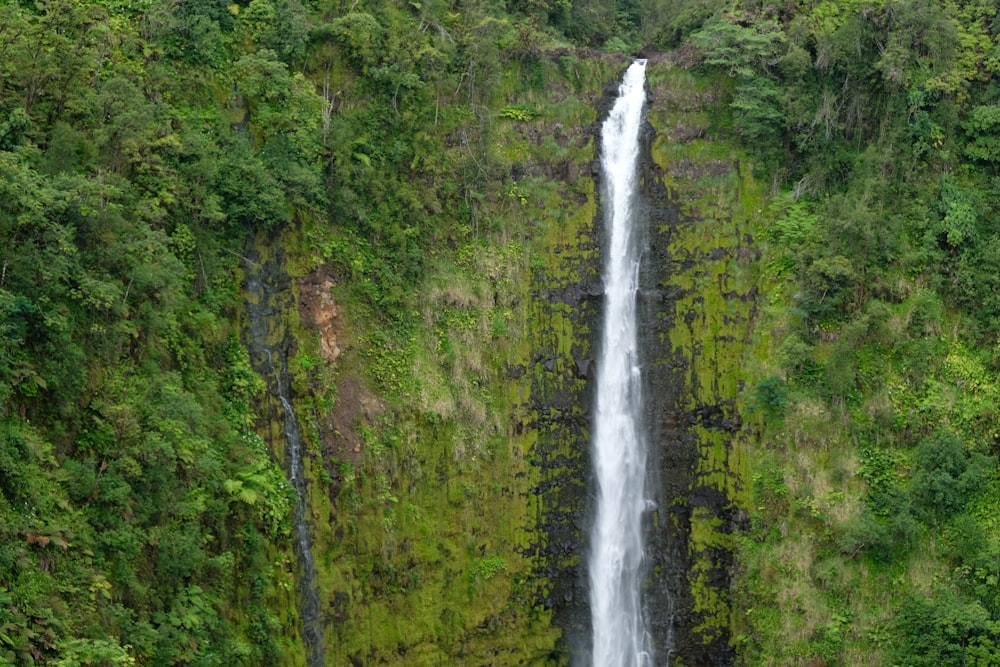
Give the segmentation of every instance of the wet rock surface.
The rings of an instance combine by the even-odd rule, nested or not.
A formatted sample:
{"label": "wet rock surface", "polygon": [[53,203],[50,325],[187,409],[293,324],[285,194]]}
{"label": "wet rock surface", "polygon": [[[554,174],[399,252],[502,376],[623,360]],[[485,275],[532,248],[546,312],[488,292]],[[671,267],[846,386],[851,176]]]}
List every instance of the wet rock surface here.
{"label": "wet rock surface", "polygon": [[[730,432],[740,427],[733,406],[702,405],[691,393],[692,388],[685,378],[692,362],[690,351],[675,349],[671,344],[671,329],[679,324],[676,320],[678,302],[684,291],[674,284],[679,259],[672,250],[674,238],[686,222],[680,206],[664,186],[660,168],[653,161],[647,149],[642,156],[642,195],[651,232],[641,282],[659,297],[645,300],[641,320],[646,405],[650,426],[650,482],[655,508],[648,517],[647,556],[650,562],[648,612],[658,660],[677,657],[683,659],[684,664],[721,666],[731,664],[734,658],[727,631],[718,632],[709,642],[698,628],[704,620],[697,611],[692,589],[696,555],[715,564],[709,580],[699,584],[716,587],[727,600],[732,554],[719,548],[710,554],[696,554],[691,539],[693,514],[700,512],[716,517],[729,514],[732,501],[725,493],[700,483],[697,469],[703,454],[692,429],[695,425]],[[648,126],[646,148],[651,145],[655,130]],[[702,257],[701,261],[712,261],[713,257]]]}
{"label": "wet rock surface", "polygon": [[[532,326],[543,328],[554,324],[545,316],[556,303],[568,306],[562,312],[579,334],[570,355],[561,355],[552,350],[536,350],[528,372],[532,373],[531,401],[528,408],[533,417],[525,426],[538,434],[530,460],[536,468],[540,483],[530,489],[539,507],[537,519],[540,543],[529,547],[535,566],[535,578],[545,583],[536,592],[535,604],[553,611],[553,622],[563,630],[563,655],[578,655],[586,649],[590,633],[590,618],[586,571],[586,536],[588,531],[590,462],[589,442],[592,395],[590,364],[594,342],[592,338],[599,326],[599,301],[591,297],[579,298],[588,291],[580,284],[599,280],[600,268],[597,253],[582,252],[593,248],[593,239],[586,237],[562,258],[572,266],[568,275],[560,276],[539,272],[533,280],[538,309]],[[544,340],[552,336],[532,336]]]}
{"label": "wet rock surface", "polygon": [[294,354],[298,344],[285,319],[285,314],[295,308],[295,295],[290,278],[284,268],[284,251],[273,238],[264,243],[275,252],[272,257],[262,258],[256,243],[251,243],[245,253],[244,280],[247,320],[242,332],[243,341],[249,353],[252,367],[265,381],[267,390],[263,413],[259,417],[258,430],[265,438],[272,452],[284,454],[283,468],[297,497],[292,514],[295,538],[294,543],[297,560],[296,576],[302,632],[307,651],[306,662],[309,667],[325,666],[323,628],[320,612],[320,601],[311,547],[312,542],[307,499],[308,481],[305,474],[305,448],[297,418],[292,407],[293,399],[288,361]]}
{"label": "wet rock surface", "polygon": [[[738,171],[738,165],[723,161],[680,161],[667,172],[653,160],[649,151],[657,132],[647,124],[641,165],[642,211],[648,230],[648,251],[643,259],[640,296],[644,392],[649,427],[650,463],[649,484],[654,505],[646,518],[648,571],[646,611],[654,641],[657,665],[677,658],[690,665],[727,666],[735,660],[728,629],[717,621],[728,612],[732,552],[727,547],[692,541],[692,525],[708,517],[721,535],[740,529],[744,517],[728,494],[703,476],[705,453],[696,431],[718,432],[727,443],[743,426],[734,401],[707,387],[700,387],[692,370],[706,347],[696,341],[686,349],[671,344],[671,332],[676,326],[696,331],[703,318],[706,299],[674,279],[680,273],[695,274],[714,263],[752,261],[751,238],[734,251],[720,247],[689,254],[675,242],[697,211],[685,206],[664,184],[665,178],[723,177]],[[590,443],[594,346],[598,345],[602,298],[600,253],[586,254],[585,249],[602,246],[602,218],[598,212],[591,234],[563,251],[570,276],[535,275],[535,296],[550,308],[560,304],[574,327],[574,354],[561,356],[545,349],[536,351],[531,408],[538,417],[526,426],[539,432],[533,457],[544,481],[530,491],[538,496],[538,525],[546,543],[533,546],[538,576],[547,582],[536,603],[554,611],[554,622],[564,630],[563,651],[573,664],[585,664],[589,653],[590,622],[586,559],[593,496]],[[733,329],[713,336],[713,344],[742,343],[751,325],[744,317],[721,315]],[[662,103],[675,107],[697,109],[715,101],[711,90],[692,100],[670,90]],[[707,613],[698,607],[694,586],[711,589],[709,596],[725,606]],[[603,119],[617,94],[617,85],[609,85],[598,107]],[[700,138],[703,131],[680,126],[675,133],[680,140]],[[727,297],[751,302],[756,294],[732,291]],[[536,317],[536,327],[549,321]]]}
{"label": "wet rock surface", "polygon": [[[677,584],[674,613],[675,654],[686,664],[724,667],[733,664],[736,658],[730,635],[734,610],[731,605],[735,533],[746,528],[741,461],[743,442],[751,436],[739,413],[738,398],[742,388],[741,365],[755,323],[757,292],[749,266],[760,257],[747,226],[756,190],[739,153],[726,148],[715,153],[701,149],[703,137],[688,130],[701,123],[698,113],[720,102],[714,87],[700,90],[685,73],[667,68],[654,84],[656,101],[651,117],[657,135],[650,140],[651,155],[644,168],[646,199],[649,203],[654,235],[649,270],[658,274],[653,281],[664,298],[649,320],[649,349],[658,351],[652,356],[655,405],[649,406],[655,415],[660,493],[656,500],[663,532],[655,532],[651,552],[655,566],[671,572],[683,562],[685,582]],[[665,586],[681,580],[668,575]]]}

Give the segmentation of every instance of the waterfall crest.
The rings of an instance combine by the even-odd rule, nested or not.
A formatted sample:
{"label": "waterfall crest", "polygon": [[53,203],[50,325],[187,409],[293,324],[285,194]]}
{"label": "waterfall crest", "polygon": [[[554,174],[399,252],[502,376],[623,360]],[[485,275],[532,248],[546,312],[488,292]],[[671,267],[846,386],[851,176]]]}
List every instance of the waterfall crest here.
{"label": "waterfall crest", "polygon": [[647,450],[642,422],[642,398],[637,336],[636,300],[641,250],[633,224],[639,149],[639,132],[645,100],[645,60],[637,60],[629,67],[620,86],[618,97],[601,131],[601,157],[607,248],[603,275],[605,298],[601,354],[597,368],[597,394],[592,451],[597,488],[596,514],[590,540],[589,582],[593,633],[592,667],[647,667],[652,665],[652,648],[642,605],[643,552],[642,515],[648,503],[645,488]]}

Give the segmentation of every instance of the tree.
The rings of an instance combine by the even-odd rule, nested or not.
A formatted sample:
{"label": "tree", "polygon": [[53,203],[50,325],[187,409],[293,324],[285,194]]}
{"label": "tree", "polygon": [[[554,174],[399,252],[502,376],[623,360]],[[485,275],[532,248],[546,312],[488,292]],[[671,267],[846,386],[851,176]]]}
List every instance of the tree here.
{"label": "tree", "polygon": [[780,89],[770,70],[781,61],[787,39],[779,24],[772,20],[755,20],[750,17],[733,13],[710,22],[691,36],[691,42],[703,52],[705,65],[721,68],[738,81],[731,106],[735,111],[736,127],[752,146],[767,149],[777,140],[784,118],[780,102]]}
{"label": "tree", "polygon": [[995,462],[983,454],[967,452],[963,443],[950,429],[944,426],[922,441],[914,450],[913,457],[915,469],[910,488],[915,506],[921,509],[926,516],[933,518],[946,518],[959,511],[974,492],[982,487],[989,469]]}
{"label": "tree", "polygon": [[1000,624],[992,620],[989,613],[977,602],[965,600],[950,589],[942,588],[929,597],[912,595],[902,604],[896,623],[901,638],[894,650],[895,662],[903,667],[963,667],[970,664],[984,667],[1000,664]]}

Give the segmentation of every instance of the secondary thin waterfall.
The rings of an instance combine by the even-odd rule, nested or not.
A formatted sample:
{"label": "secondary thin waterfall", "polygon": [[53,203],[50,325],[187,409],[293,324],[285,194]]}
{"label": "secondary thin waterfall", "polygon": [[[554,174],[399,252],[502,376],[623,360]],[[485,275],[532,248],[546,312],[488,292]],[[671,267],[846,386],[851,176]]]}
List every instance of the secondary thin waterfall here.
{"label": "secondary thin waterfall", "polygon": [[[296,493],[296,502],[293,508],[293,525],[296,542],[295,549],[299,561],[298,582],[300,609],[306,653],[305,662],[308,667],[321,667],[325,665],[323,628],[316,570],[312,554],[307,508],[308,483],[306,479],[303,455],[304,446],[297,417],[290,399],[287,353],[287,346],[283,343],[285,335],[280,299],[287,294],[273,285],[280,268],[271,263],[262,263],[254,247],[247,252],[246,282],[249,298],[247,303],[248,323],[246,342],[255,370],[268,380],[269,389],[278,396],[284,415],[283,421],[289,480]],[[283,341],[277,343],[268,343],[273,340]]]}
{"label": "secondary thin waterfall", "polygon": [[645,60],[637,60],[630,66],[619,89],[618,98],[602,128],[602,166],[606,231],[608,240],[604,271],[605,309],[601,355],[597,368],[597,391],[593,451],[597,490],[596,518],[592,529],[589,569],[590,599],[593,629],[592,667],[646,667],[652,663],[650,638],[644,618],[640,589],[643,573],[642,515],[645,508],[646,446],[641,420],[642,406],[636,320],[636,295],[638,290],[640,247],[633,225],[637,185],[639,133],[645,99]]}

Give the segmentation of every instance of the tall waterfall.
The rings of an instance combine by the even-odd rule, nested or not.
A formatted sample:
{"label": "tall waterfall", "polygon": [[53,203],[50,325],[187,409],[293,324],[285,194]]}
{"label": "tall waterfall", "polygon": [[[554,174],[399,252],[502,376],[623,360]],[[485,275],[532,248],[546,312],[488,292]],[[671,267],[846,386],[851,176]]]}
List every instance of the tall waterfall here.
{"label": "tall waterfall", "polygon": [[637,185],[639,133],[645,97],[645,60],[636,60],[627,70],[612,111],[603,126],[601,163],[604,185],[603,198],[608,243],[604,269],[605,309],[601,355],[597,368],[597,391],[593,446],[593,456],[597,487],[596,516],[592,530],[589,568],[590,598],[593,629],[592,667],[646,667],[652,664],[651,643],[644,616],[640,590],[643,574],[642,514],[648,502],[645,494],[646,446],[641,416],[642,402],[638,356],[636,308],[641,247],[633,227]]}

